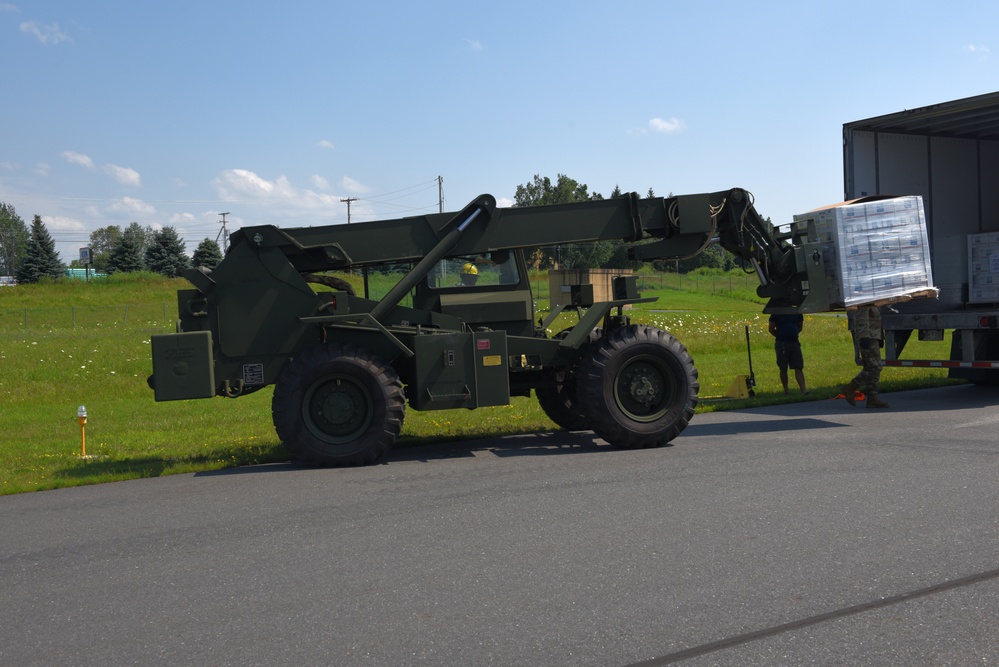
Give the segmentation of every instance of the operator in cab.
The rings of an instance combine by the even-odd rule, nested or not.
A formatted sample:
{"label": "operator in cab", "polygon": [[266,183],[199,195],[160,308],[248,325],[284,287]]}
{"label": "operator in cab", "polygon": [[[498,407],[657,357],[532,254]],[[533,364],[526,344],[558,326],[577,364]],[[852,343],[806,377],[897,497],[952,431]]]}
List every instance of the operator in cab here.
{"label": "operator in cab", "polygon": [[460,286],[474,286],[478,279],[478,269],[473,262],[467,262],[460,268]]}

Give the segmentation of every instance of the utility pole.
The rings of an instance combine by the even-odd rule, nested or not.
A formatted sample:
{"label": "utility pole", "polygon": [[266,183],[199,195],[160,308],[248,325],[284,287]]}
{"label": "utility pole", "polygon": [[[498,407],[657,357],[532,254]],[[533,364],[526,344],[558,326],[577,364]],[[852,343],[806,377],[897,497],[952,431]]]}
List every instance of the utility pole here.
{"label": "utility pole", "polygon": [[221,226],[220,232],[216,239],[216,243],[218,243],[220,236],[223,240],[222,247],[223,253],[228,250],[229,240],[229,235],[226,226],[226,216],[231,214],[228,212],[223,212],[219,214],[222,218],[220,222]]}
{"label": "utility pole", "polygon": [[437,179],[438,180],[439,198],[439,213],[443,213],[443,185],[442,187],[443,181],[442,176],[439,175]]}
{"label": "utility pole", "polygon": [[351,216],[350,212],[351,210],[351,202],[357,201],[357,198],[349,197],[340,199],[341,202],[347,204],[347,224],[350,224],[350,220]]}

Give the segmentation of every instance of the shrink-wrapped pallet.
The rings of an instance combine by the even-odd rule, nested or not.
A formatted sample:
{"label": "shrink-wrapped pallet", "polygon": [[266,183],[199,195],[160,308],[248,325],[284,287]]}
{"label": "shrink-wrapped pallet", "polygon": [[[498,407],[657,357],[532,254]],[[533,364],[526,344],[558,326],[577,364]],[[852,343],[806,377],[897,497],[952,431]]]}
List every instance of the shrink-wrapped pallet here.
{"label": "shrink-wrapped pallet", "polygon": [[817,240],[820,242],[831,307],[847,307],[873,303],[884,304],[920,297],[935,296],[922,198],[918,196],[867,197],[825,207],[794,216],[796,224],[814,220]]}

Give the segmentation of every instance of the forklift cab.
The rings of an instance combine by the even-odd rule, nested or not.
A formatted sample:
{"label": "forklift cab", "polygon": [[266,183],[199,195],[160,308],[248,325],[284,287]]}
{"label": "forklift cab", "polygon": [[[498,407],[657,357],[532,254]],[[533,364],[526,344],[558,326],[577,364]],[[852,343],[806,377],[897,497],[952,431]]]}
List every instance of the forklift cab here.
{"label": "forklift cab", "polygon": [[508,335],[533,336],[533,302],[526,264],[521,249],[492,251],[478,255],[449,257],[440,261],[426,279],[417,285],[414,300],[414,307],[457,317],[464,321],[471,330],[505,330]]}

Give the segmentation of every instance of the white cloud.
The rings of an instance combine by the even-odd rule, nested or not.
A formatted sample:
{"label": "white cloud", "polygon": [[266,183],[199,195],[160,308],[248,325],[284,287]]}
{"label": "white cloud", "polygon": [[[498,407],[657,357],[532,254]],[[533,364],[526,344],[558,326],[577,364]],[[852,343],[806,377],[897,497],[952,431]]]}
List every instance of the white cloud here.
{"label": "white cloud", "polygon": [[43,44],[58,44],[64,42],[72,42],[70,36],[59,28],[58,24],[54,23],[47,25],[41,25],[36,21],[28,21],[20,24],[20,28],[21,32],[34,36]]}
{"label": "white cloud", "polygon": [[369,188],[352,178],[345,176],[341,179],[341,186],[350,193],[355,194],[361,194],[369,192]]}
{"label": "white cloud", "polygon": [[319,141],[317,145],[321,148],[331,150],[335,148],[334,143],[328,140],[323,139]]}
{"label": "white cloud", "polygon": [[220,173],[211,183],[223,200],[228,201],[252,200],[274,202],[294,202],[299,195],[288,179],[283,175],[272,181],[264,178],[251,171],[242,169],[230,169]]}
{"label": "white cloud", "polygon": [[0,12],[17,12],[18,10],[17,6],[11,3],[0,3]]}
{"label": "white cloud", "polygon": [[105,171],[121,184],[132,187],[141,187],[141,177],[138,172],[130,168],[121,167],[113,164],[106,164]]}
{"label": "white cloud", "polygon": [[990,54],[990,48],[985,45],[968,44],[964,48],[965,51],[979,57],[980,60],[986,60]]}
{"label": "white cloud", "polygon": [[33,173],[40,176],[45,177],[49,176],[50,165],[44,162],[40,162],[35,165],[32,169]]}
{"label": "white cloud", "polygon": [[483,47],[480,41],[476,40],[468,39],[464,39],[465,44],[470,50],[475,51],[482,51]]}
{"label": "white cloud", "polygon": [[654,118],[649,121],[649,126],[653,132],[664,133],[669,134],[682,132],[686,127],[684,121],[675,117],[672,117],[668,119]]}
{"label": "white cloud", "polygon": [[86,231],[86,225],[78,219],[59,216],[42,216],[43,221],[48,229],[59,232],[77,232]]}
{"label": "white cloud", "polygon": [[65,151],[59,155],[68,161],[68,162],[82,166],[88,169],[94,169],[94,164],[90,157],[86,155],[77,153],[73,151]]}
{"label": "white cloud", "polygon": [[172,214],[169,219],[170,225],[177,225],[193,223],[197,222],[197,217],[190,213],[180,213],[178,214]]}
{"label": "white cloud", "polygon": [[[233,212],[257,209],[256,216],[287,224],[296,219],[314,221],[329,221],[333,218],[344,217],[347,211],[340,201],[345,195],[342,190],[348,189],[350,194],[366,192],[367,188],[347,177],[340,186],[341,191],[336,193],[320,191],[331,187],[326,179],[317,175],[310,178],[310,187],[296,187],[285,175],[272,179],[267,179],[251,171],[243,169],[231,169],[219,173],[211,182],[220,200],[231,204]],[[353,212],[362,215],[365,208],[357,203]],[[239,226],[238,216],[229,219],[235,228]]]}
{"label": "white cloud", "polygon": [[149,216],[155,213],[155,208],[151,205],[137,199],[129,197],[125,197],[111,204],[108,209],[116,213],[121,213],[129,215]]}

